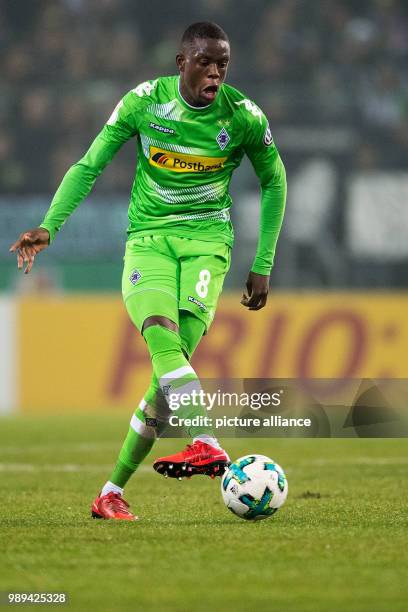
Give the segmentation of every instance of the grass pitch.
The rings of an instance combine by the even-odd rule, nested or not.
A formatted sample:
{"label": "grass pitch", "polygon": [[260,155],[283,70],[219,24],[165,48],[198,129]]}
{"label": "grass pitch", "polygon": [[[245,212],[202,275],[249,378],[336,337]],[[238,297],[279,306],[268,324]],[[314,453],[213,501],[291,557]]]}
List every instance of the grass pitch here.
{"label": "grass pitch", "polygon": [[285,468],[289,483],[289,495],[285,506],[273,517],[255,524],[238,519],[227,510],[221,500],[219,481],[197,476],[188,481],[165,480],[150,467],[154,456],[180,450],[183,440],[161,440],[126,489],[126,497],[141,520],[133,524],[90,519],[89,505],[107,478],[127,429],[127,418],[107,415],[0,418],[1,536],[0,591],[68,592],[70,600],[68,609],[112,611],[135,610],[176,611],[268,610],[306,612],[348,610],[355,612],[402,611],[407,609],[408,542],[407,499],[408,440],[244,440],[224,440],[232,459],[251,452],[268,454]]}

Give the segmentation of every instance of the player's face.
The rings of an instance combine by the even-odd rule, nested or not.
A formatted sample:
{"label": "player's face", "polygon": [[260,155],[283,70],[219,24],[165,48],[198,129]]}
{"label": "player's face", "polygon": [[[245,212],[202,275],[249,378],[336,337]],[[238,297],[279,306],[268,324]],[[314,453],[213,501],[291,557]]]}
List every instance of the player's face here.
{"label": "player's face", "polygon": [[183,48],[182,53],[178,54],[176,58],[177,64],[180,71],[180,88],[183,98],[190,104],[194,106],[205,106],[214,101],[221,85],[225,79],[230,57],[230,48],[228,42],[221,40],[204,38],[206,39],[196,39],[189,45]]}

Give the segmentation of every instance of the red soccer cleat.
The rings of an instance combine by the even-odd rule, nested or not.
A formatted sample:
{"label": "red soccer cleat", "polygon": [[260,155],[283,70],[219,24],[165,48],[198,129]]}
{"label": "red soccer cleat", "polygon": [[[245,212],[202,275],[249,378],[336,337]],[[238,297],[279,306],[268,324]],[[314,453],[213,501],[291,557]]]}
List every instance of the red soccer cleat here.
{"label": "red soccer cleat", "polygon": [[230,461],[229,457],[224,450],[216,448],[199,440],[198,440],[191,445],[187,445],[186,449],[176,454],[160,458],[154,462],[153,467],[158,473],[175,478],[190,477],[196,474],[201,474],[208,475],[213,478],[216,476],[222,476]]}
{"label": "red soccer cleat", "polygon": [[107,494],[96,498],[91,507],[92,518],[110,519],[134,521],[138,519],[138,517],[134,515],[128,510],[129,504],[123,499],[119,493],[111,492]]}

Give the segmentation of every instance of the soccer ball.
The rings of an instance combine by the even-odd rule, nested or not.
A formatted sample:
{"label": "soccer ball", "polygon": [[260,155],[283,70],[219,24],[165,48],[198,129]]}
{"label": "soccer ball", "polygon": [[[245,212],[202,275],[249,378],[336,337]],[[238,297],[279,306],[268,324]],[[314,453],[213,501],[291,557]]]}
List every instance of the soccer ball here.
{"label": "soccer ball", "polygon": [[221,490],[224,502],[228,509],[239,517],[248,520],[261,520],[273,515],[285,502],[288,491],[288,483],[284,472],[281,467],[271,459],[263,455],[253,454],[239,458],[231,464],[224,474],[221,483]]}

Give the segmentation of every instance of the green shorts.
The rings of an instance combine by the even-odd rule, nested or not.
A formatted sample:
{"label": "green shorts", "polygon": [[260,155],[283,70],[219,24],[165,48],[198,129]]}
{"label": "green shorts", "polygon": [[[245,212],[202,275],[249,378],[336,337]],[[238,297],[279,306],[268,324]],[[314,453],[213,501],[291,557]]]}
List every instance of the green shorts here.
{"label": "green shorts", "polygon": [[173,236],[146,236],[133,238],[127,242],[124,260],[124,270],[122,280],[122,292],[124,301],[132,321],[141,332],[145,318],[155,315],[165,316],[179,325],[179,311],[187,310],[203,321],[207,330],[213,320],[218,299],[221,292],[225,276],[229,269],[231,256],[231,248],[225,244]]}

